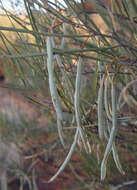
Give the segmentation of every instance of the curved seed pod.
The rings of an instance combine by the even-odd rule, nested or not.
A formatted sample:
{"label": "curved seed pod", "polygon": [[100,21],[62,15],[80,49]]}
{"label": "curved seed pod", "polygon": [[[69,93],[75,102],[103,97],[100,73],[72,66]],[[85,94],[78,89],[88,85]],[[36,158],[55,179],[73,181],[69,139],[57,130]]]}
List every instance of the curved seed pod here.
{"label": "curved seed pod", "polygon": [[119,170],[120,173],[124,175],[125,174],[124,170],[123,170],[120,162],[119,157],[117,152],[115,143],[114,142],[112,148],[113,156],[114,160],[118,170]]}
{"label": "curved seed pod", "polygon": [[[114,160],[117,167],[120,173],[125,174],[125,173],[122,168],[119,158],[116,148],[115,142],[113,142],[112,151]],[[111,130],[109,125],[107,120],[108,132],[110,133]],[[107,140],[108,139],[108,135],[106,135]]]}
{"label": "curved seed pod", "polygon": [[116,101],[116,91],[115,84],[116,83],[112,82],[111,94],[112,100],[112,127],[116,128],[117,122],[116,109],[116,104],[117,106]]}
{"label": "curved seed pod", "polygon": [[110,153],[112,149],[113,143],[115,139],[115,132],[116,134],[115,128],[112,128],[111,131],[107,146],[105,151],[103,159],[101,165],[101,180],[104,180],[106,175],[106,167],[108,158]]}
{"label": "curved seed pod", "polygon": [[82,60],[83,59],[79,58],[77,69],[76,79],[75,86],[74,102],[75,112],[75,114],[77,125],[79,132],[81,138],[85,149],[88,154],[88,148],[85,141],[83,131],[81,127],[80,114],[80,109],[79,111],[80,107],[80,88],[81,84],[82,68]]}
{"label": "curved seed pod", "polygon": [[48,182],[49,183],[55,180],[57,176],[61,173],[69,162],[74,151],[78,140],[79,133],[79,129],[77,128],[74,139],[69,152],[65,159],[65,160],[57,172]]}
{"label": "curved seed pod", "polygon": [[[65,80],[65,81],[67,92],[70,97],[72,104],[73,102],[73,96],[71,86],[67,76],[63,68],[62,60],[61,59],[60,55],[57,55],[56,53],[55,58],[60,69],[62,75]],[[55,42],[52,36],[51,38],[53,47],[57,47],[56,46]]]}
{"label": "curved seed pod", "polygon": [[116,91],[114,82],[112,82],[111,94],[112,98],[112,128],[110,134],[110,135],[106,149],[104,155],[101,165],[101,180],[104,180],[106,175],[106,167],[108,158],[110,153],[112,149],[113,144],[115,139],[116,131],[117,120],[116,115]]}
{"label": "curved seed pod", "polygon": [[100,83],[100,87],[98,93],[98,131],[100,139],[103,139],[104,137],[104,131],[103,116],[103,95],[104,85],[103,85],[105,74]]}
{"label": "curved seed pod", "polygon": [[59,98],[56,87],[54,79],[54,68],[53,57],[53,53],[52,46],[51,37],[47,37],[47,66],[49,78],[49,86],[52,99],[53,104],[56,112],[57,118],[57,124],[59,136],[61,143],[65,149],[65,145],[64,140],[62,136],[62,120],[63,120],[61,104],[59,100]]}
{"label": "curved seed pod", "polygon": [[80,116],[79,113],[79,94],[81,78],[82,62],[81,58],[80,58],[78,63],[77,70],[76,82],[75,93],[74,98],[75,110],[77,125],[77,129],[75,135],[74,140],[72,144],[69,152],[66,158],[65,159],[64,163],[63,163],[57,172],[48,182],[49,183],[55,180],[57,176],[61,173],[69,162],[73,152],[76,146],[78,139],[79,135],[80,135],[83,141],[83,143],[85,146],[86,149],[86,144],[84,144],[85,142],[82,131],[81,130]]}
{"label": "curved seed pod", "polygon": [[[66,38],[64,37],[63,37],[61,42],[60,49],[63,49],[65,46],[66,42]],[[63,23],[63,31],[64,35],[67,34],[66,23]]]}
{"label": "curved seed pod", "polygon": [[108,77],[106,77],[105,82],[104,95],[104,104],[106,113],[109,120],[112,121],[112,118],[109,111],[108,106],[108,95],[107,97],[108,91]]}

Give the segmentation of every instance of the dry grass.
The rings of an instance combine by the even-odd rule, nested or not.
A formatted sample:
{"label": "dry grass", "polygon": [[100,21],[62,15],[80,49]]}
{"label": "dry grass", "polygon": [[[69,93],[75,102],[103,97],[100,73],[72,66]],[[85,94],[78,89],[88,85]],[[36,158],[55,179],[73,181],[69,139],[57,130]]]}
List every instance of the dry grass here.
{"label": "dry grass", "polygon": [[[5,14],[0,14],[0,26],[4,27],[8,27],[20,29],[23,29],[23,27],[20,27],[22,26],[15,21],[15,20],[10,17],[9,17]],[[18,19],[22,24],[23,22],[24,26],[30,30],[32,29],[31,24],[30,26],[29,20],[26,16],[22,15],[21,15],[16,16],[20,19]],[[18,35],[16,32],[6,31],[2,31],[3,35],[4,33],[6,37],[12,42],[13,42],[17,39]],[[30,42],[35,40],[34,39],[32,36],[33,35],[26,34],[22,34],[22,37],[25,39],[29,39]],[[4,46],[3,45],[2,41],[0,41],[0,47]],[[12,14],[15,15],[15,13]]]}

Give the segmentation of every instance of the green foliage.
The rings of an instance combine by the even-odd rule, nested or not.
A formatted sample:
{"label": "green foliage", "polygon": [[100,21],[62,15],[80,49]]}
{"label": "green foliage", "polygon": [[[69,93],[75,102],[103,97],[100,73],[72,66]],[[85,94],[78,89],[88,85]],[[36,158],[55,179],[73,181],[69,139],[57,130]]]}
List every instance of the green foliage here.
{"label": "green foliage", "polygon": [[[90,140],[92,135],[89,131],[97,125],[100,139],[96,141],[98,145],[104,141],[106,142],[105,150],[101,151],[101,180],[104,180],[107,172],[111,175],[112,169],[107,170],[109,163],[109,156],[113,158],[117,168],[122,174],[124,174],[116,148],[115,143],[120,126],[125,125],[131,121],[132,117],[125,117],[122,113],[128,103],[135,112],[137,103],[136,97],[137,69],[136,65],[137,63],[137,24],[136,19],[137,5],[135,0],[129,1],[111,1],[111,6],[107,3],[103,6],[97,3],[90,1],[94,5],[96,12],[96,19],[87,13],[85,5],[82,0],[80,4],[75,1],[63,0],[66,5],[65,9],[59,0],[54,6],[51,2],[36,1],[24,0],[25,7],[28,26],[16,15],[5,10],[5,12],[11,22],[11,27],[0,26],[0,36],[3,46],[0,57],[4,65],[5,73],[8,83],[1,86],[22,94],[35,104],[39,105],[40,110],[47,108],[47,113],[42,115],[48,115],[49,123],[54,127],[57,126],[59,137],[67,156],[57,172],[48,182],[53,181],[64,169],[70,160],[74,150],[79,146],[83,150],[80,154],[82,160],[85,165],[85,169],[88,175],[95,175],[99,180],[100,170],[100,163],[98,163],[95,153],[89,151],[94,143]],[[29,136],[31,138],[36,137],[33,128],[37,129],[36,136],[39,130],[35,125],[37,118],[28,121],[24,115],[20,115],[20,123],[16,123],[16,119],[9,122],[8,117],[1,115],[0,119],[1,123],[0,129],[2,138],[9,134],[6,138],[14,142],[23,133],[25,137]],[[66,143],[68,139],[64,139],[69,131],[71,135],[71,129],[77,129],[73,134],[70,150],[68,151]],[[8,39],[3,31],[7,31],[17,34],[16,40]],[[13,24],[11,18],[21,26],[18,28]],[[36,190],[35,175],[33,171],[33,183]],[[44,100],[50,100],[51,105],[46,105]],[[102,22],[103,26],[101,28],[98,22]],[[57,124],[53,122],[57,119]],[[64,116],[67,112],[67,117]],[[95,139],[98,139],[97,134]]]}

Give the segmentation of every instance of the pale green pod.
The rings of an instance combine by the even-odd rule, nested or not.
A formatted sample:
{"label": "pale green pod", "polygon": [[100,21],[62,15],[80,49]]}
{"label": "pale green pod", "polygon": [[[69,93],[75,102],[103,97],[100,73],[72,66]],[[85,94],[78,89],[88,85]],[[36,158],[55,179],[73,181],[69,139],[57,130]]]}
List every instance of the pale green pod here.
{"label": "pale green pod", "polygon": [[49,78],[49,86],[52,99],[53,104],[56,112],[57,118],[57,124],[59,136],[61,143],[65,149],[65,144],[64,140],[62,136],[62,122],[63,118],[61,105],[57,91],[54,79],[54,70],[53,55],[53,51],[51,37],[47,37],[47,66]]}
{"label": "pale green pod", "polygon": [[[66,42],[66,38],[64,37],[62,37],[61,46],[60,44],[60,49],[63,49],[65,46]],[[66,23],[63,23],[63,33],[64,35],[68,33],[67,32]]]}
{"label": "pale green pod", "polygon": [[83,145],[87,153],[88,153],[88,148],[85,141],[84,134],[84,133],[81,127],[80,107],[80,89],[81,85],[82,69],[82,60],[83,59],[79,58],[77,69],[76,79],[75,86],[74,102],[75,112],[75,114],[77,125],[79,132],[80,136],[82,140]]}
{"label": "pale green pod", "polygon": [[113,152],[113,156],[115,163],[117,167],[117,168],[121,174],[125,174],[124,170],[123,170],[120,162],[119,157],[117,152],[115,143],[113,143],[112,152]]}
{"label": "pale green pod", "polygon": [[101,180],[104,180],[106,175],[106,167],[108,158],[110,153],[112,149],[115,138],[116,132],[117,119],[116,114],[116,92],[115,85],[112,81],[111,95],[112,101],[112,127],[110,132],[110,136],[108,142],[104,155],[101,165]]}
{"label": "pale green pod", "polygon": [[116,113],[117,109],[116,106],[117,108],[116,97],[116,88],[114,83],[112,82],[111,94],[112,100],[112,127],[116,128],[117,124],[117,117]]}
{"label": "pale green pod", "polygon": [[101,180],[104,180],[106,176],[106,167],[108,158],[110,153],[112,149],[113,143],[115,139],[115,135],[116,131],[114,127],[112,127],[110,135],[106,149],[104,155],[101,165]]}
{"label": "pale green pod", "polygon": [[61,173],[69,162],[74,151],[76,146],[79,134],[79,129],[77,128],[74,139],[69,152],[65,159],[65,160],[57,172],[48,182],[49,183],[55,180],[57,176]]}
{"label": "pale green pod", "polygon": [[[122,168],[119,158],[116,148],[115,142],[113,142],[112,151],[114,160],[118,170],[119,170],[120,173],[124,174],[125,173]],[[108,123],[107,121],[107,123],[108,129],[109,135],[111,130]],[[107,140],[108,139],[108,135],[106,135]]]}
{"label": "pale green pod", "polygon": [[[68,96],[69,95],[71,102],[72,104],[73,102],[73,96],[71,86],[67,76],[63,68],[63,65],[60,55],[57,55],[56,53],[55,58],[56,60],[61,72],[62,76],[65,80],[66,88]],[[53,37],[51,37],[53,47],[56,47],[55,40],[54,41]]]}
{"label": "pale green pod", "polygon": [[98,131],[100,139],[103,139],[104,137],[104,130],[103,115],[103,89],[104,91],[103,83],[104,77],[103,77],[100,83],[100,87],[98,91]]}
{"label": "pale green pod", "polygon": [[112,118],[109,111],[108,106],[108,95],[107,97],[108,93],[108,77],[106,77],[105,82],[104,95],[104,103],[106,114],[109,120],[112,121]]}

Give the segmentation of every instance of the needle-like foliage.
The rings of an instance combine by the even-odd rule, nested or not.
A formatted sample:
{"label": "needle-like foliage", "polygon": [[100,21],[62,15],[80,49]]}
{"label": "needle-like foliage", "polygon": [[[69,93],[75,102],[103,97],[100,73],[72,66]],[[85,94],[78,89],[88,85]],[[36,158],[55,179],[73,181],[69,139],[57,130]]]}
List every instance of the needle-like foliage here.
{"label": "needle-like foliage", "polygon": [[[137,88],[137,19],[136,15],[137,9],[137,4],[135,0],[115,1],[85,1],[66,0],[62,1],[57,0],[53,3],[52,1],[34,0],[24,0],[24,12],[22,17],[15,13],[11,13],[3,7],[10,26],[0,24],[0,35],[1,43],[0,58],[4,68],[6,77],[6,83],[0,84],[1,88],[7,88],[29,99],[33,104],[38,105],[41,112],[46,109],[45,114],[50,115],[55,132],[59,134],[59,139],[67,155],[64,161],[57,172],[48,182],[54,181],[58,175],[62,172],[69,162],[74,151],[78,149],[85,150],[87,156],[92,156],[90,153],[94,144],[93,134],[91,133],[92,127],[97,125],[98,135],[95,137],[98,144],[104,147],[100,157],[97,150],[97,159],[101,168],[101,180],[105,179],[107,172],[107,166],[111,152],[117,168],[124,175],[126,170],[122,168],[116,144],[116,137],[120,130],[120,126],[127,123],[133,118],[123,116],[122,111],[128,105],[132,110],[136,111],[137,100],[136,96]],[[2,123],[0,126],[1,135],[6,133],[2,127],[5,125],[10,126],[10,122],[12,125],[11,129],[7,128],[7,132],[9,131],[17,137],[22,135],[26,137],[31,134],[32,137],[35,120],[31,119],[30,126],[26,124],[24,119],[19,123],[15,124],[4,119],[3,113],[0,119]],[[32,183],[26,174],[21,174],[28,182],[29,186],[38,190],[35,179],[35,170],[32,170]],[[16,139],[7,136],[7,138],[13,141]],[[75,133],[70,129],[76,129]],[[71,138],[71,144],[67,138]],[[51,102],[46,105],[45,101]],[[69,151],[67,143],[70,145]],[[4,185],[3,189],[8,188]],[[14,38],[9,37],[14,35]]]}

